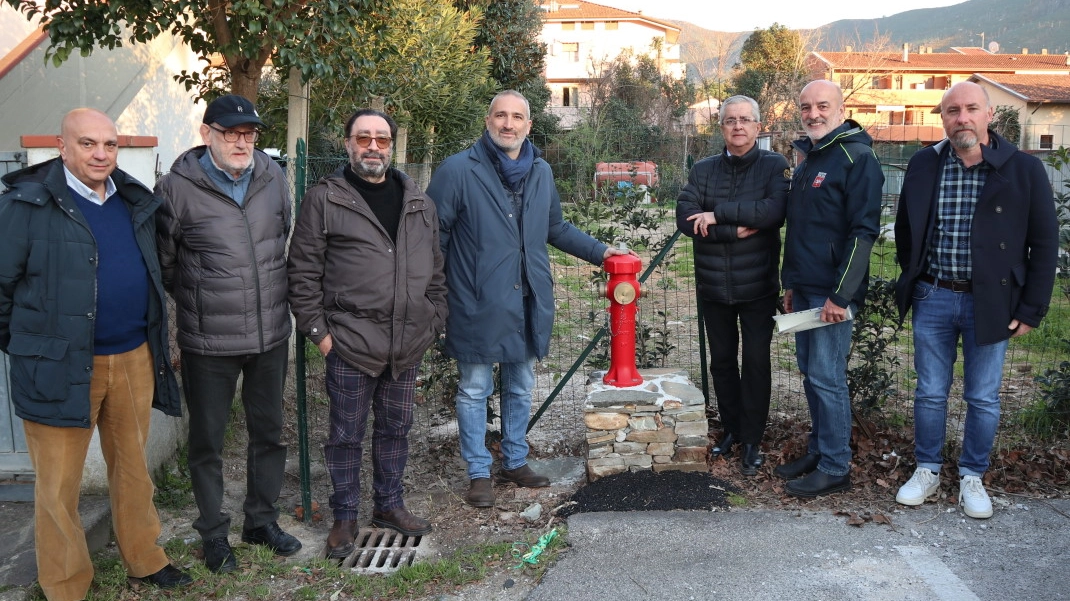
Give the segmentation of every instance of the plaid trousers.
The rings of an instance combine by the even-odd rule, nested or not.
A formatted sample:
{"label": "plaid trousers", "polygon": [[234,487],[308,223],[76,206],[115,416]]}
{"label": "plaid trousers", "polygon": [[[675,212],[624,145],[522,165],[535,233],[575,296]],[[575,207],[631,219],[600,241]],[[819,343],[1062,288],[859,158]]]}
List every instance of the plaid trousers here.
{"label": "plaid trousers", "polygon": [[334,490],[329,501],[335,520],[353,520],[357,518],[360,496],[360,473],[364,438],[370,412],[374,417],[372,429],[373,502],[376,510],[387,511],[404,505],[402,479],[408,456],[408,434],[413,422],[414,392],[419,363],[405,370],[394,379],[388,371],[377,378],[367,375],[348,364],[332,351],[326,358],[326,386],[330,404],[328,441],[325,446],[325,459]]}

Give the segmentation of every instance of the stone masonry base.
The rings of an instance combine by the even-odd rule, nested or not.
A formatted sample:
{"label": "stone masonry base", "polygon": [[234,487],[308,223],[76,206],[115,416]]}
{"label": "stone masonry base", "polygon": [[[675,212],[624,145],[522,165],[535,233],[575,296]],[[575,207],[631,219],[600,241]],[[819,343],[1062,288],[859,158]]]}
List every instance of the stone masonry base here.
{"label": "stone masonry base", "polygon": [[594,373],[588,388],[585,411],[588,481],[594,481],[602,477],[627,471],[654,470],[706,471],[707,467],[708,425],[705,413],[705,400],[700,390],[693,386],[685,370],[667,368],[639,370],[644,382],[639,385],[622,389],[602,384],[602,372]]}

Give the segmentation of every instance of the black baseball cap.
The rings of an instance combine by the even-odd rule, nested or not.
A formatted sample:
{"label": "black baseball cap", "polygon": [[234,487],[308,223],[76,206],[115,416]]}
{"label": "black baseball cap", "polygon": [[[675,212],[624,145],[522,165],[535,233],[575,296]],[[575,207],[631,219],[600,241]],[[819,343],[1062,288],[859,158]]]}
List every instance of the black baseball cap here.
{"label": "black baseball cap", "polygon": [[209,125],[215,123],[224,128],[228,128],[243,124],[254,124],[265,127],[254,107],[253,103],[239,95],[230,94],[219,97],[213,101],[207,106],[202,122]]}

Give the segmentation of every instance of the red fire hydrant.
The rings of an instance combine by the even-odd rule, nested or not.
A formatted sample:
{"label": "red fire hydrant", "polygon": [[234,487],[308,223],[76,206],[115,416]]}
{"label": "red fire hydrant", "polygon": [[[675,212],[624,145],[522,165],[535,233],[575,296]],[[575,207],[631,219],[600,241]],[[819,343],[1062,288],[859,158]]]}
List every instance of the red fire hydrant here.
{"label": "red fire hydrant", "polygon": [[636,367],[635,347],[637,300],[640,295],[640,287],[637,278],[642,266],[641,259],[631,255],[612,255],[605,260],[604,268],[611,276],[606,286],[605,295],[610,300],[609,311],[609,328],[611,337],[610,360],[610,368],[602,379],[606,385],[618,387],[627,387],[641,384],[643,380]]}

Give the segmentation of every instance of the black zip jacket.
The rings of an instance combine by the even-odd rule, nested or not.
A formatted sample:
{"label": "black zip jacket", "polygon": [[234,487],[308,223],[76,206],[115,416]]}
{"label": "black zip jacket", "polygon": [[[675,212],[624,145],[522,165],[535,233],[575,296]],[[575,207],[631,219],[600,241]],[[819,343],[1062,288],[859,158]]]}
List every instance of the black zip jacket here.
{"label": "black zip jacket", "polygon": [[[0,349],[10,355],[11,394],[16,414],[25,420],[57,427],[90,427],[90,382],[92,375],[97,288],[97,246],[92,231],[71,197],[60,159],[53,159],[2,177],[8,189],[0,198]],[[130,210],[135,237],[150,278],[147,338],[152,357],[155,380],[154,407],[171,416],[182,415],[178,387],[170,363],[165,299],[155,241],[154,213],[161,203],[144,185],[117,168],[111,175],[119,197],[108,202],[125,202]]]}
{"label": "black zip jacket", "polygon": [[869,254],[879,233],[882,190],[884,178],[880,164],[872,148],[872,139],[857,122],[848,120],[815,144],[808,138],[796,141],[793,146],[806,157],[795,170],[788,202],[784,258],[781,277],[784,290],[800,290],[807,294],[828,296],[837,306],[846,307],[853,301],[859,307],[863,304],[868,284]]}
{"label": "black zip jacket", "polygon": [[[783,155],[754,147],[742,156],[730,156],[725,152],[703,159],[694,165],[678,198],[676,211],[677,227],[684,234],[694,239],[695,271],[698,291],[703,299],[724,304],[742,303],[777,294],[779,290],[778,269],[781,242],[779,229],[783,223],[790,179],[787,161]],[[692,215],[713,211],[717,224],[709,228],[706,237],[695,233],[694,222],[686,220]],[[758,229],[757,233],[744,238],[738,238],[737,229],[741,226]]]}

